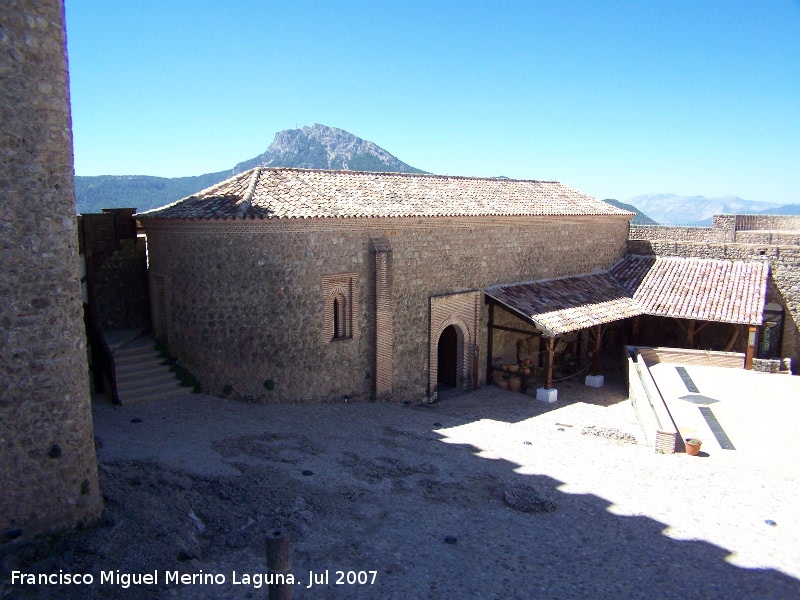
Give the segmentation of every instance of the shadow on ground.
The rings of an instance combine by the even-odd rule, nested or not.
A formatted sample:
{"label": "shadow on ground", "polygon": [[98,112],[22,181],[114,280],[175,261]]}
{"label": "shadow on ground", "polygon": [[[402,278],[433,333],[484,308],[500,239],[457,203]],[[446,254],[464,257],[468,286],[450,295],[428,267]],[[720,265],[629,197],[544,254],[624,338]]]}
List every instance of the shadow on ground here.
{"label": "shadow on ground", "polygon": [[[106,509],[100,522],[86,529],[1,547],[3,598],[256,598],[266,590],[232,583],[233,570],[239,575],[265,572],[264,532],[276,526],[286,527],[293,541],[294,598],[592,598],[618,596],[628,598],[669,598],[800,597],[800,581],[778,571],[740,568],[725,561],[730,551],[703,541],[679,541],[663,535],[666,524],[644,516],[622,516],[609,512],[610,502],[593,494],[560,492],[563,481],[541,474],[520,474],[520,462],[480,457],[481,447],[452,443],[449,433],[488,419],[520,425],[586,400],[582,385],[573,398],[567,386],[557,408],[521,396],[492,389],[454,397],[431,407],[372,404],[301,406],[254,406],[202,396],[188,396],[134,408],[95,406],[95,431],[102,439],[100,476]],[[95,575],[93,586],[9,586],[11,570],[35,573],[83,572]],[[562,449],[580,462],[583,452],[608,452],[613,468],[625,469],[624,456],[642,451],[641,447],[572,435],[579,445]],[[551,512],[523,512],[507,505],[508,490],[521,487],[556,501],[557,509]],[[100,572],[118,570],[122,573],[162,573],[158,586],[99,586]],[[224,574],[225,585],[164,586],[165,571]],[[334,571],[377,571],[374,585],[334,585]],[[526,441],[523,427],[517,448],[531,457],[531,465],[553,450],[539,450],[534,428]],[[615,381],[592,397],[600,407],[619,403],[623,383]],[[307,588],[310,572],[330,572],[330,584]]]}

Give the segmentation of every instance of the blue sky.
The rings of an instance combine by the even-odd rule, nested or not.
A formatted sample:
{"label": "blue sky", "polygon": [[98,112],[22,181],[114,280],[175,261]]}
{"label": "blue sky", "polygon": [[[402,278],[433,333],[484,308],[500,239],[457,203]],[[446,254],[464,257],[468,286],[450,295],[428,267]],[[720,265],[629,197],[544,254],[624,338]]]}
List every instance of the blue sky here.
{"label": "blue sky", "polygon": [[410,165],[435,173],[558,180],[596,197],[624,199],[651,191],[715,197],[733,194],[748,199],[782,203],[800,202],[800,1],[592,1],[394,2],[378,0],[352,2],[159,0],[66,0],[76,174],[141,174],[173,177],[225,170],[266,150],[277,131],[318,123],[338,127],[376,143]]}

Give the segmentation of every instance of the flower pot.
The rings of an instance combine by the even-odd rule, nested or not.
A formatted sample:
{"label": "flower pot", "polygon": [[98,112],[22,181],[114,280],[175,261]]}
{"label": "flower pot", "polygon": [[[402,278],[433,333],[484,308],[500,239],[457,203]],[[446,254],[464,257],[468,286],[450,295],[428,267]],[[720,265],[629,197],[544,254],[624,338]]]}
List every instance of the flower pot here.
{"label": "flower pot", "polygon": [[518,373],[520,369],[519,365],[515,364],[513,364],[508,366],[508,371],[511,373]]}
{"label": "flower pot", "polygon": [[509,384],[508,380],[504,379],[500,379],[498,382],[498,387],[499,385],[500,389],[506,390],[509,388]]}
{"label": "flower pot", "polygon": [[696,456],[699,454],[702,443],[701,441],[693,438],[686,438],[685,443],[686,453],[691,456]]}
{"label": "flower pot", "polygon": [[493,373],[493,380],[496,385],[498,385],[501,383],[499,382],[503,380],[503,372],[500,370],[495,370]]}
{"label": "flower pot", "polygon": [[510,391],[515,392],[519,392],[521,385],[521,377],[511,377],[508,381],[508,386]]}

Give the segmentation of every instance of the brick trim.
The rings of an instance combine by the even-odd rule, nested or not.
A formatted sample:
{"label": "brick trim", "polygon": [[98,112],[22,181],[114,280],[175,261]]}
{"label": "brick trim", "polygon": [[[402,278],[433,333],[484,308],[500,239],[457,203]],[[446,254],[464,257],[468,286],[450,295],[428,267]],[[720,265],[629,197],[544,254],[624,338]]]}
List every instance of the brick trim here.
{"label": "brick trim", "polygon": [[394,231],[405,231],[410,227],[423,229],[456,228],[479,228],[516,226],[521,227],[551,224],[555,218],[564,226],[595,226],[599,222],[618,222],[627,224],[628,215],[586,215],[536,216],[519,216],[402,218],[398,217],[326,219],[265,219],[261,220],[247,219],[236,220],[232,219],[187,220],[142,218],[146,232],[196,233],[245,234],[256,232],[288,232],[307,233],[311,231],[333,231],[352,230],[381,232]]}
{"label": "brick trim", "polygon": [[457,389],[461,390],[468,389],[471,385],[473,365],[472,357],[477,344],[480,307],[482,292],[478,290],[447,295],[430,297],[429,356],[428,398],[434,401],[437,397],[438,375],[438,345],[440,337],[445,328],[454,325],[457,333],[457,359],[456,363]]}
{"label": "brick trim", "polygon": [[393,385],[394,311],[392,301],[392,263],[393,251],[390,243],[385,238],[377,238],[372,240],[372,248],[374,256],[374,297],[375,301],[374,338],[375,358],[374,362],[375,380],[375,396],[377,400],[390,400],[392,395]]}
{"label": "brick trim", "polygon": [[[323,340],[327,342],[358,338],[359,329],[354,321],[354,315],[358,314],[356,287],[357,283],[357,273],[345,273],[341,274],[325,276],[323,280],[324,308],[324,320],[322,332]],[[339,306],[339,336],[334,330],[334,301],[338,298],[344,304]]]}

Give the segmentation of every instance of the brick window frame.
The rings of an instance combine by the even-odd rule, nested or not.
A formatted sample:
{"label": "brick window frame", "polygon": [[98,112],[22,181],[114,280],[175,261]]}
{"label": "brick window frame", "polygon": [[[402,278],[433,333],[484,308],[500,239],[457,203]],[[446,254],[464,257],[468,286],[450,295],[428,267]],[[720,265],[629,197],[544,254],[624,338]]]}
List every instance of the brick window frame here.
{"label": "brick window frame", "polygon": [[334,342],[344,340],[354,339],[358,337],[358,328],[354,318],[357,313],[357,296],[356,292],[357,280],[357,273],[343,273],[323,277],[324,311],[323,331],[322,336],[325,342]]}

